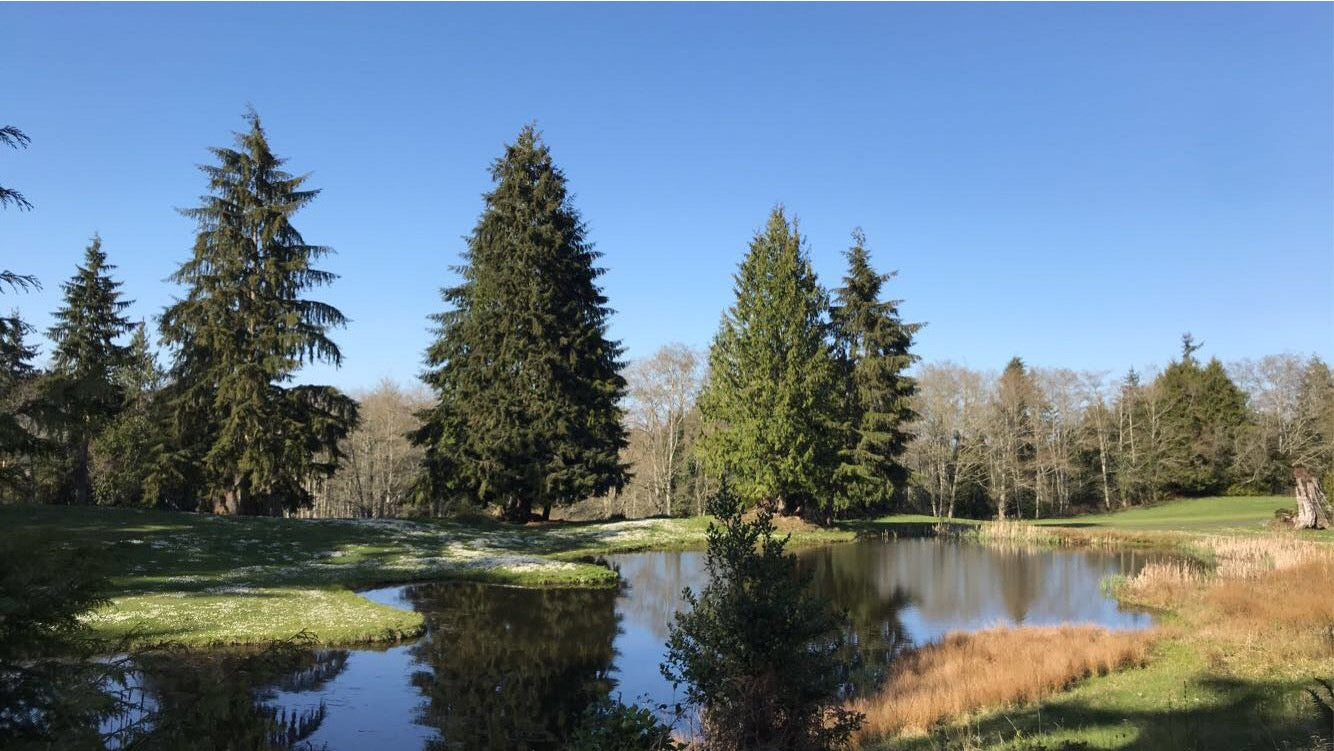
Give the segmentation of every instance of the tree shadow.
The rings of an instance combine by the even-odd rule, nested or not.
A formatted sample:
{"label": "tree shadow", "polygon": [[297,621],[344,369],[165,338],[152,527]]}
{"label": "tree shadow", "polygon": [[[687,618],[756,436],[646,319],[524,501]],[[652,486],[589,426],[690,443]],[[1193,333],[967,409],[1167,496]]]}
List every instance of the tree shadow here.
{"label": "tree shadow", "polygon": [[[1075,734],[1095,738],[1097,748],[1175,751],[1202,751],[1208,749],[1308,749],[1321,729],[1299,682],[1276,680],[1244,680],[1213,676],[1184,686],[1181,694],[1171,698],[1162,709],[1125,711],[1105,706],[1095,698],[1059,701],[991,715],[970,728],[971,743],[1007,743],[1012,747],[1034,749],[1070,749],[1087,747],[1083,741],[1044,740],[1044,734]],[[899,748],[909,749],[950,747],[951,730],[942,730],[927,737],[904,742]]]}

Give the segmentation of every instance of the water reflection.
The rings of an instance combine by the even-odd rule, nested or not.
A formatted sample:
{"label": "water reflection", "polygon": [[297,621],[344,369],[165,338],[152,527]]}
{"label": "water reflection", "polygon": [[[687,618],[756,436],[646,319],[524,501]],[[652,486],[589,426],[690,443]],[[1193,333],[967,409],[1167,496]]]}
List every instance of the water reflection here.
{"label": "water reflection", "polygon": [[553,748],[566,736],[589,703],[608,695],[614,683],[610,677],[617,620],[614,590],[537,590],[475,585],[442,584],[409,588],[408,597],[428,618],[430,635],[411,649],[418,664],[410,680],[428,699],[420,721],[439,729],[441,736],[428,744],[428,749],[528,749]]}
{"label": "water reflection", "polygon": [[[907,647],[936,641],[950,631],[979,629],[997,625],[1052,625],[1062,623],[1091,623],[1115,629],[1143,629],[1152,623],[1148,615],[1124,610],[1100,591],[1100,581],[1109,574],[1135,574],[1148,558],[1144,553],[1005,550],[973,544],[925,538],[843,544],[798,551],[799,562],[812,571],[812,586],[818,594],[849,612],[844,649],[844,687],[850,693],[867,690],[881,683],[894,656]],[[625,698],[670,705],[679,698],[658,671],[670,616],[681,605],[680,592],[686,585],[698,590],[705,583],[704,554],[700,552],[629,554],[609,557],[628,586],[617,608],[622,617],[614,676]]]}
{"label": "water reflection", "polygon": [[[588,704],[607,695],[669,706],[679,699],[659,671],[668,627],[684,587],[701,588],[705,578],[704,555],[696,551],[611,556],[627,586],[622,590],[536,590],[464,584],[419,585],[373,593],[375,599],[417,609],[428,618],[428,634],[412,644],[347,652],[304,652],[307,661],[268,671],[227,662],[226,652],[206,656],[202,663],[147,665],[145,686],[171,720],[159,731],[164,739],[216,738],[237,736],[236,748],[301,747],[339,749],[544,749],[557,747]],[[1058,551],[1022,552],[931,540],[857,542],[799,552],[799,561],[812,572],[812,588],[847,612],[844,686],[850,694],[878,685],[899,651],[932,641],[953,630],[971,630],[1002,623],[1033,624],[1088,622],[1115,628],[1148,627],[1148,616],[1123,610],[1100,592],[1099,581],[1108,574],[1134,574],[1145,562],[1144,554]]]}
{"label": "water reflection", "polygon": [[122,689],[132,706],[117,721],[103,730],[109,734],[110,745],[117,748],[178,750],[226,747],[238,751],[316,748],[308,741],[320,730],[328,710],[322,702],[307,707],[287,706],[275,700],[280,693],[317,693],[342,672],[349,656],[345,650],[312,650],[298,643],[276,645],[266,650],[153,650],[138,657],[130,680]]}

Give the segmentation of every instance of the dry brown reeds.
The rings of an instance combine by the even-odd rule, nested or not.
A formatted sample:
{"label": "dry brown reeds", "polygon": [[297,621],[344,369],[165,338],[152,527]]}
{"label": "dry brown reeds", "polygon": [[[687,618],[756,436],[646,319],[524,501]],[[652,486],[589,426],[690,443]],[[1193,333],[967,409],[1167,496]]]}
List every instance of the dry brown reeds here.
{"label": "dry brown reeds", "polygon": [[942,641],[907,653],[895,663],[891,675],[880,693],[854,701],[852,707],[866,715],[859,742],[867,745],[902,732],[924,732],[942,721],[981,709],[1032,701],[1064,689],[1082,678],[1144,663],[1153,634],[1149,632],[1114,632],[1092,626],[1062,626],[1058,627],[1002,627],[979,632],[950,634]]}
{"label": "dry brown reeds", "polygon": [[1191,630],[1221,660],[1238,669],[1265,669],[1277,663],[1300,661],[1327,661],[1334,657],[1334,547],[1282,535],[1258,537],[1203,537],[1192,543],[1216,562],[1211,573],[1180,562],[1151,563],[1125,582],[1122,596],[1134,602],[1177,612]]}

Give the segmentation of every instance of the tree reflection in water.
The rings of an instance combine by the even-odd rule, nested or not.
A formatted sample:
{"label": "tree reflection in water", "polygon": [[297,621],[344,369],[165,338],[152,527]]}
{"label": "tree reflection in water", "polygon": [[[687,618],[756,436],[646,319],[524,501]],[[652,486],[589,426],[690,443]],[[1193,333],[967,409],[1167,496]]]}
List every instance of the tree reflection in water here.
{"label": "tree reflection in water", "polygon": [[804,551],[799,556],[800,565],[812,570],[811,588],[819,597],[847,609],[848,618],[844,627],[843,642],[838,654],[844,671],[842,679],[845,694],[851,695],[874,690],[885,680],[889,665],[897,655],[912,643],[900,619],[900,612],[911,603],[911,594],[897,583],[886,587],[878,577],[878,568],[873,564],[871,548],[863,546],[846,546],[847,550],[833,547]]}
{"label": "tree reflection in water", "polygon": [[420,722],[438,728],[441,736],[428,749],[542,749],[558,747],[590,704],[609,695],[615,682],[609,677],[614,656],[613,642],[618,630],[614,590],[540,590],[469,584],[436,584],[411,587],[406,595],[428,619],[429,635],[412,648],[420,667],[411,679],[427,698]]}
{"label": "tree reflection in water", "polygon": [[343,671],[349,654],[345,651],[311,649],[305,640],[298,639],[259,650],[204,651],[181,649],[152,650],[135,657],[134,682],[127,693],[133,697],[136,710],[127,715],[125,725],[114,734],[117,747],[129,749],[208,749],[223,748],[246,751],[314,748],[306,741],[318,730],[328,711],[324,704],[308,710],[286,710],[270,705],[277,691],[317,691]]}

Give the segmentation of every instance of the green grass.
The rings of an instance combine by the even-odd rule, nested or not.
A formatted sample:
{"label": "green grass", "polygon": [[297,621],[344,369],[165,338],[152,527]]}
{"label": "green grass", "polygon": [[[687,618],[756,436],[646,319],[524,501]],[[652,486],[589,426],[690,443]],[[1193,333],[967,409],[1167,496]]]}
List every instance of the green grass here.
{"label": "green grass", "polygon": [[1030,706],[987,712],[958,722],[931,735],[897,740],[892,748],[908,750],[950,748],[1027,749],[1145,749],[1151,751],[1175,751],[1179,749],[1256,749],[1303,748],[1305,743],[1317,729],[1309,700],[1301,690],[1314,684],[1285,675],[1248,679],[1226,678],[1216,675],[1198,651],[1184,642],[1169,639],[1156,648],[1149,665],[1087,680],[1063,693]]}
{"label": "green grass", "polygon": [[[1295,509],[1295,499],[1287,496],[1219,496],[1203,498],[1175,500],[1148,507],[1138,507],[1120,511],[1060,518],[1028,519],[1016,520],[1023,523],[1041,526],[1100,529],[1127,531],[1204,533],[1211,534],[1261,534],[1266,532],[1278,509]],[[978,525],[987,523],[968,519],[949,519],[913,514],[900,514],[880,518],[869,522],[849,523],[848,528],[864,532],[942,523]],[[1301,536],[1317,540],[1334,542],[1334,530],[1302,531]]]}
{"label": "green grass", "polygon": [[[352,593],[353,589],[379,585],[438,580],[465,580],[527,586],[611,587],[618,581],[615,571],[590,561],[598,555],[639,550],[703,547],[708,519],[653,519],[622,522],[517,526],[484,522],[465,524],[430,521],[227,518],[209,515],[110,508],[34,506],[0,506],[0,526],[6,533],[38,537],[90,550],[108,560],[114,573],[111,604],[88,617],[89,624],[105,636],[129,636],[140,642],[171,640],[189,644],[257,644],[307,631],[327,645],[396,638],[417,633],[423,624],[420,614],[379,605]],[[797,545],[852,539],[852,533],[840,530],[812,530],[793,535]]]}
{"label": "green grass", "polygon": [[1235,497],[1213,497],[1177,500],[1154,506],[1135,508],[1107,513],[1060,519],[1044,519],[1031,522],[1039,525],[1107,527],[1115,529],[1138,530],[1142,529],[1196,532],[1254,533],[1265,531],[1269,522],[1273,521],[1276,510],[1284,508],[1295,509],[1295,499],[1283,496],[1239,496]]}
{"label": "green grass", "polygon": [[[1303,690],[1315,686],[1309,665],[1257,663],[1240,672],[1222,667],[1210,654],[1210,645],[1201,643],[1187,632],[1163,639],[1147,666],[1082,681],[1068,691],[1027,706],[990,711],[952,723],[927,736],[897,739],[890,747],[898,749],[1208,749],[1249,749],[1312,748],[1310,738],[1319,730],[1310,700]],[[1265,535],[1276,510],[1296,506],[1290,496],[1220,497],[1178,500],[1151,507],[1069,518],[1022,522],[1050,528],[1052,545],[1102,544],[1155,546],[1191,555],[1191,541],[1202,535]],[[898,514],[862,525],[862,532],[920,529],[939,520]],[[1334,531],[1305,531],[1296,534],[1313,541],[1334,542]],[[987,522],[954,521],[979,525],[979,539],[986,539]],[[1334,677],[1334,663],[1324,671],[1317,669],[1314,677]],[[1180,627],[1179,614],[1170,612],[1161,616]]]}

